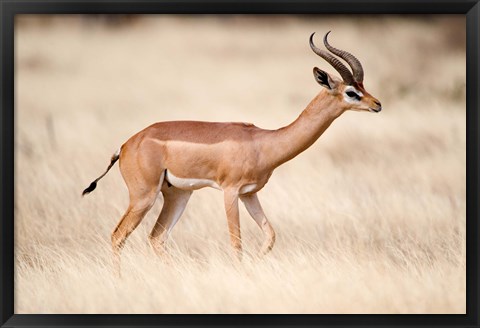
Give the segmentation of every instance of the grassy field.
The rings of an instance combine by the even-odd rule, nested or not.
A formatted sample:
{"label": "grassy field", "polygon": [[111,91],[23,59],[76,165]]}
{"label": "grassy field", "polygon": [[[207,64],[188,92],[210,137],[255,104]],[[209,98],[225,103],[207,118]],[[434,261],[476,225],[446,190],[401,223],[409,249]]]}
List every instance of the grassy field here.
{"label": "grassy field", "polygon": [[[16,22],[15,243],[15,313],[466,313],[465,249],[466,178],[465,127],[465,18],[451,17],[358,17],[341,16],[269,17],[149,16],[122,23],[77,17],[57,18],[22,17]],[[329,29],[331,44],[352,51],[364,64],[366,89],[381,101],[384,109],[380,114],[349,112],[340,117],[311,148],[276,170],[258,197],[278,235],[273,251],[260,261],[254,256],[262,241],[262,233],[241,206],[242,235],[245,254],[242,265],[235,265],[231,259],[222,193],[212,189],[196,191],[167,243],[174,261],[167,264],[156,258],[146,239],[162,206],[161,197],[128,240],[122,255],[122,279],[116,277],[111,264],[110,234],[128,205],[128,193],[116,164],[91,195],[81,198],[81,191],[105,170],[114,151],[133,134],[154,122],[181,119],[212,121],[246,121],[271,130],[291,123],[320,90],[311,73],[314,65],[333,73],[334,69],[309,50],[308,36],[316,30],[318,43]]]}

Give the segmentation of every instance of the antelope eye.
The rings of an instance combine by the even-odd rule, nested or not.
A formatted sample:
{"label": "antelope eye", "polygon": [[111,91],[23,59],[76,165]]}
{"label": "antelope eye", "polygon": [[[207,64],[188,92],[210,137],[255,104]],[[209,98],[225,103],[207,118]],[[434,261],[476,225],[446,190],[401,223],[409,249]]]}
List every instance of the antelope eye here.
{"label": "antelope eye", "polygon": [[360,96],[356,93],[352,91],[347,91],[346,94],[351,98],[355,98],[356,100],[360,100]]}

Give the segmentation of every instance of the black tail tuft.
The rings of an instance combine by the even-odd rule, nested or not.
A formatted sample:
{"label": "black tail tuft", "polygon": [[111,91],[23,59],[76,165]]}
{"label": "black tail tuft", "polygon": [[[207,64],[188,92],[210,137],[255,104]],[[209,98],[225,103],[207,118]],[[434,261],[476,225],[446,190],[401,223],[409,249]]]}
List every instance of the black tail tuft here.
{"label": "black tail tuft", "polygon": [[82,196],[83,196],[91,192],[96,188],[97,182],[98,181],[106,175],[111,168],[119,158],[120,154],[120,150],[119,150],[111,157],[111,161],[106,171],[99,177],[90,184],[88,188],[87,188],[83,191]]}
{"label": "black tail tuft", "polygon": [[83,196],[91,192],[95,189],[97,185],[97,181],[93,181],[89,186],[89,187],[85,189],[82,193],[82,197]]}

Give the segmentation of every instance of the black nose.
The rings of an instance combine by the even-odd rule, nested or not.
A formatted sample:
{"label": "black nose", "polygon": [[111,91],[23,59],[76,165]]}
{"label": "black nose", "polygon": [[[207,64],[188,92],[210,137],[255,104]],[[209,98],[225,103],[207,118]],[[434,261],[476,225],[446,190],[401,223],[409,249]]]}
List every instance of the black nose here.
{"label": "black nose", "polygon": [[378,106],[381,107],[381,103],[380,102],[376,100],[376,101],[373,102]]}

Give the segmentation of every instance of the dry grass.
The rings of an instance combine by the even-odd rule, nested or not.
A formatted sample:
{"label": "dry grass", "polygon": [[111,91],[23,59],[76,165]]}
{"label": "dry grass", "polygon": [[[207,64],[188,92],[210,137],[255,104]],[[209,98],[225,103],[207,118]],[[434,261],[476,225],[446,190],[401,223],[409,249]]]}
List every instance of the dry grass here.
{"label": "dry grass", "polygon": [[[465,179],[465,45],[462,18],[340,17],[156,17],[141,18],[127,25],[111,26],[74,17],[48,20],[36,18],[18,20],[16,43],[15,309],[16,313],[465,313]],[[292,121],[320,89],[311,73],[313,65],[333,71],[308,48],[308,37],[313,30],[321,34],[332,28],[331,43],[354,52],[364,62],[367,89],[381,100],[385,109],[381,114],[347,113],[340,117],[316,144],[300,156],[276,170],[269,183],[258,195],[279,237],[273,252],[261,261],[253,257],[261,242],[261,233],[242,207],[242,232],[247,256],[240,267],[230,261],[227,231],[221,192],[205,189],[195,193],[168,244],[175,261],[168,265],[155,258],[146,238],[161,208],[161,198],[130,238],[122,256],[123,279],[116,279],[110,263],[110,234],[127,205],[127,192],[116,165],[91,196],[80,198],[81,191],[106,168],[111,155],[129,136],[153,122],[176,119],[219,121],[250,121],[263,128],[278,128]]]}

